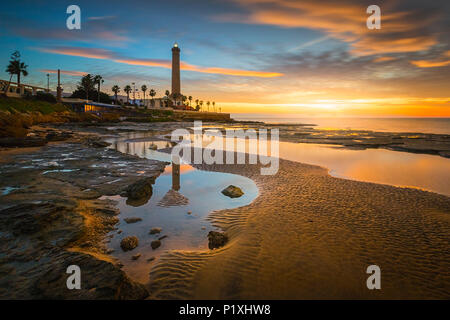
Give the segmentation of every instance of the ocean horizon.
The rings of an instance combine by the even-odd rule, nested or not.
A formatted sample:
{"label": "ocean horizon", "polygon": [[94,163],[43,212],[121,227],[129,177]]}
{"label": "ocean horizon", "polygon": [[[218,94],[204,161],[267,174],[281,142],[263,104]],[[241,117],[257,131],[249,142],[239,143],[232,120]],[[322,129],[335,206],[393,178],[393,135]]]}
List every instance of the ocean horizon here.
{"label": "ocean horizon", "polygon": [[393,117],[389,118],[385,117],[381,118],[355,117],[305,117],[295,114],[273,114],[251,113],[232,113],[231,117],[236,120],[245,121],[258,121],[266,123],[301,124],[311,124],[320,129],[341,129],[364,130],[388,132],[409,132],[441,134],[450,134],[450,118],[415,118],[411,117],[407,118]]}

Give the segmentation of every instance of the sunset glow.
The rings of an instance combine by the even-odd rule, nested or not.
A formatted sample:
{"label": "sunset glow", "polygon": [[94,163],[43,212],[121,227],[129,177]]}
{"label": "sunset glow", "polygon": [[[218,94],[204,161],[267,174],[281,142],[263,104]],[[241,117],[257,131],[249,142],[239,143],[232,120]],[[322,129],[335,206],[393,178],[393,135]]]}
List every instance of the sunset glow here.
{"label": "sunset glow", "polygon": [[[314,116],[362,116],[449,117],[450,66],[448,36],[445,32],[445,15],[435,9],[423,10],[423,6],[400,1],[382,7],[382,27],[378,31],[366,28],[366,6],[350,0],[341,1],[337,7],[333,1],[310,1],[235,0],[223,2],[221,9],[206,1],[198,1],[192,7],[160,2],[153,6],[141,4],[134,6],[119,4],[114,9],[82,0],[80,4],[83,13],[81,30],[68,30],[64,25],[66,16],[64,4],[55,5],[54,11],[45,13],[45,17],[38,19],[20,8],[21,4],[6,5],[4,16],[0,23],[9,34],[0,41],[2,59],[6,60],[11,53],[10,43],[17,43],[24,58],[31,67],[27,82],[46,87],[47,80],[44,74],[54,74],[57,69],[62,69],[64,92],[73,92],[80,76],[87,73],[101,74],[105,80],[105,91],[116,84],[122,87],[133,82],[139,85],[145,84],[162,96],[170,86],[170,47],[177,41],[181,49],[182,93],[201,100],[213,100],[224,112],[243,113],[293,113]],[[168,11],[178,18],[164,19],[164,13]],[[118,16],[123,6],[127,14]],[[2,79],[8,79],[7,74],[2,70]],[[152,18],[150,25],[146,24],[150,14]],[[20,23],[15,22],[17,15],[21,17]],[[54,84],[55,78],[50,76],[50,82]]]}

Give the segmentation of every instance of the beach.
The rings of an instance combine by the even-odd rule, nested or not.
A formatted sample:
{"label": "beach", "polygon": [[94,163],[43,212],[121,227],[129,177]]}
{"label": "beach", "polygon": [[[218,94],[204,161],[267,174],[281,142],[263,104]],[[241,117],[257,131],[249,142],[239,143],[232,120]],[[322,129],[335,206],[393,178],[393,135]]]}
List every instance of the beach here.
{"label": "beach", "polygon": [[[331,177],[323,168],[282,160],[276,176],[261,176],[257,168],[244,165],[203,166],[202,169],[237,173],[255,179],[261,194],[252,204],[238,209],[213,212],[209,218],[231,237],[230,243],[224,248],[211,252],[173,252],[166,255],[161,263],[151,271],[151,297],[162,299],[380,299],[448,299],[450,295],[450,256],[449,252],[450,210],[450,197],[412,189],[345,180]],[[366,268],[373,263],[381,267],[383,282],[382,290],[368,290],[366,286]]]}
{"label": "beach", "polygon": [[[138,247],[129,253],[126,261],[118,259],[109,242],[135,235],[132,228],[119,228],[119,223],[124,217],[117,206],[117,201],[104,198],[120,194],[131,185],[147,178],[157,179],[164,169],[165,163],[113,150],[103,140],[129,132],[147,132],[160,137],[177,128],[188,128],[192,123],[169,123],[148,125],[128,123],[84,127],[74,124],[43,128],[58,135],[73,135],[68,140],[33,149],[5,149],[1,154],[9,156],[1,166],[3,181],[0,213],[6,229],[2,230],[3,252],[9,252],[0,262],[0,271],[3,275],[1,288],[11,288],[0,293],[2,297],[28,298],[119,299],[420,299],[448,299],[450,295],[450,198],[444,195],[420,190],[344,179],[331,176],[326,168],[280,159],[278,172],[274,175],[260,175],[260,165],[192,165],[199,171],[230,173],[249,178],[256,183],[258,194],[249,204],[225,210],[212,210],[205,219],[217,230],[226,234],[230,241],[223,247],[211,250],[205,247],[164,250],[164,239],[156,260],[146,261],[145,239],[140,236]],[[64,261],[84,264],[88,270],[88,286],[74,294],[64,290]],[[382,290],[369,290],[366,285],[368,265],[377,265],[381,268]],[[149,273],[149,283],[134,280],[132,255],[143,253],[140,268]],[[35,225],[30,218],[37,211],[41,220]],[[7,189],[12,178],[16,189]],[[56,269],[61,271],[61,276],[51,276]],[[45,217],[48,213],[53,215],[51,224]],[[140,206],[154,198],[133,205]],[[169,240],[177,236],[169,233]]]}

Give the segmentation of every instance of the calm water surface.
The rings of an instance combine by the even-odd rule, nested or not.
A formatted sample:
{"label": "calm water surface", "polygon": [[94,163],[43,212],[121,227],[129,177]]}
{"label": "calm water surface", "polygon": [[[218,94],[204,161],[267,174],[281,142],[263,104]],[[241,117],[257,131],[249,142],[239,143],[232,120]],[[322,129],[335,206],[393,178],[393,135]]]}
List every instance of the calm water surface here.
{"label": "calm water surface", "polygon": [[236,120],[259,121],[269,123],[296,123],[315,124],[317,129],[343,129],[364,130],[388,132],[405,132],[445,134],[450,134],[450,118],[343,118],[323,118],[319,117],[313,118],[308,118],[302,117],[296,114],[289,115],[253,114],[232,114],[231,117]]}
{"label": "calm water surface", "polygon": [[[114,250],[113,255],[120,260],[124,267],[124,271],[135,280],[142,282],[147,282],[150,268],[164,251],[175,249],[190,250],[207,249],[207,233],[214,229],[207,218],[208,214],[215,210],[234,208],[249,204],[256,198],[258,191],[255,183],[250,179],[238,175],[198,170],[187,164],[181,164],[179,176],[172,174],[173,169],[172,165],[166,166],[165,171],[157,178],[153,187],[153,193],[149,201],[144,204],[127,204],[126,199],[120,196],[108,197],[117,201],[120,211],[118,228],[122,231],[119,235],[116,230],[110,234],[115,236],[111,239],[110,246]],[[163,141],[154,142],[129,140],[141,136],[129,133],[127,138],[115,142],[112,147],[122,152],[142,157],[170,162],[170,155],[149,149],[153,143],[160,149],[167,147],[167,142]],[[139,240],[139,246],[134,250],[124,253],[120,247],[120,242],[124,237],[132,235],[137,236]],[[220,192],[231,184],[240,187],[244,192],[243,197],[231,199]],[[180,199],[179,203],[168,207],[163,199],[169,195],[168,194]],[[163,236],[168,236],[161,241],[162,245],[154,251],[151,247],[151,242]],[[143,220],[129,225],[123,220],[128,217],[138,217]],[[161,233],[153,235],[148,234],[151,228],[162,228]],[[132,260],[132,256],[140,252],[141,256],[137,261]],[[149,262],[149,258],[156,258]]]}

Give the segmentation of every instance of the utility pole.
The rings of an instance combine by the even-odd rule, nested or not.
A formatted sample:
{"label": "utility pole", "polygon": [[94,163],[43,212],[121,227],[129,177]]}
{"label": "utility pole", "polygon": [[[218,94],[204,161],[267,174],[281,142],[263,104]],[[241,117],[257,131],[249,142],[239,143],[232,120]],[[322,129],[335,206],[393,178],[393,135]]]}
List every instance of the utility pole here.
{"label": "utility pole", "polygon": [[49,88],[49,78],[50,74],[48,72],[47,74],[47,91],[49,92],[50,91]]}
{"label": "utility pole", "polygon": [[58,78],[57,95],[57,102],[59,102],[59,104],[62,100],[62,88],[60,84],[60,69],[58,69]]}

